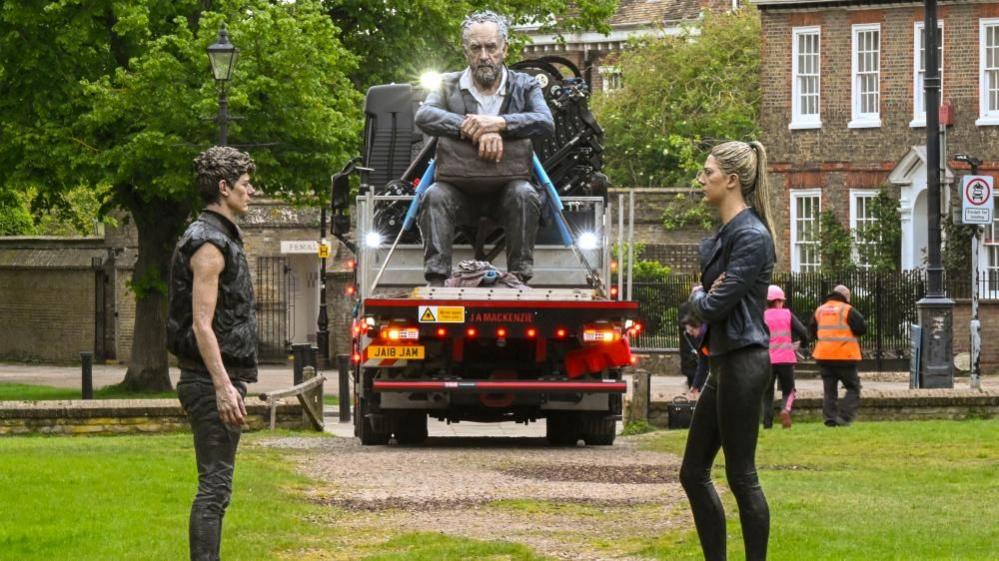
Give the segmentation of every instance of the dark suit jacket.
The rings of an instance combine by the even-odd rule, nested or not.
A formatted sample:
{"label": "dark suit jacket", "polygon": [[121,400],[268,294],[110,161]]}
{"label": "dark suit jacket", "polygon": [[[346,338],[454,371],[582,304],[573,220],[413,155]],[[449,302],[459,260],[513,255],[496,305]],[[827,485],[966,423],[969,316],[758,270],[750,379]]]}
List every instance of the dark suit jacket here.
{"label": "dark suit jacket", "polygon": [[[554,121],[539,85],[533,76],[507,69],[506,94],[499,114],[508,122],[502,137],[513,139],[547,136],[554,133]],[[479,113],[478,103],[471,93],[460,88],[459,81],[462,72],[454,72],[443,75],[441,88],[431,91],[415,115],[415,122],[423,132],[432,136],[460,137],[460,127],[465,115]]]}

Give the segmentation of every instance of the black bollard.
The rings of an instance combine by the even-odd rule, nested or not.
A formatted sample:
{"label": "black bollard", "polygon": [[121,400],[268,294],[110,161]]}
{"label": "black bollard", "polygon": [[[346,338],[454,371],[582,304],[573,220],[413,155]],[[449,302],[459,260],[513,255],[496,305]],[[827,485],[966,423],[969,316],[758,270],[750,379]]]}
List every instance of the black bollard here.
{"label": "black bollard", "polygon": [[307,364],[308,366],[307,357],[310,345],[306,344],[297,344],[292,345],[293,361],[293,385],[297,385],[303,382],[303,369]]}
{"label": "black bollard", "polygon": [[351,421],[351,411],[349,377],[349,355],[341,354],[337,356],[337,361],[339,372],[339,387],[338,392],[339,414],[339,421],[343,423]]}
{"label": "black bollard", "polygon": [[93,360],[94,354],[91,352],[81,352],[80,354],[82,367],[81,378],[82,376],[82,399],[87,400],[93,399],[93,383],[92,376]]}

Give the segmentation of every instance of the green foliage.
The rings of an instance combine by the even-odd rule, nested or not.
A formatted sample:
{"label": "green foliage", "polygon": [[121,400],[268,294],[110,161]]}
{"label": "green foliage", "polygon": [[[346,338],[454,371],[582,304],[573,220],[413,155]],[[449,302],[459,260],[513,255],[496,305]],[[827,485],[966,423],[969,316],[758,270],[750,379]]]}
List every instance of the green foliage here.
{"label": "green foliage", "polygon": [[975,233],[977,226],[955,223],[952,214],[948,213],[941,221],[942,228],[945,241],[941,255],[943,268],[947,277],[956,280],[955,286],[970,278],[971,272],[971,240]]}
{"label": "green foliage", "polygon": [[[624,260],[624,265],[628,262],[629,248],[633,246],[635,262],[632,272],[632,278],[634,282],[652,282],[664,279],[671,273],[671,268],[655,260],[643,260],[639,258],[646,245],[641,243],[628,244],[623,244]],[[613,244],[611,251],[611,259],[617,262],[619,244]],[[617,269],[612,269],[612,276],[616,279]]]}
{"label": "green foliage", "polygon": [[857,249],[861,262],[867,264],[873,271],[898,271],[900,267],[901,245],[901,221],[898,205],[898,201],[889,195],[886,189],[882,189],[871,203],[871,212],[876,222],[855,233]]}
{"label": "green foliage", "polygon": [[832,211],[827,210],[820,213],[819,222],[819,250],[821,258],[821,265],[823,272],[838,272],[849,271],[856,267],[852,253],[853,241],[849,232],[838,220]]}
{"label": "green foliage", "polygon": [[35,227],[30,210],[30,206],[25,195],[16,191],[0,189],[0,235],[9,236],[30,235],[35,233]]}
{"label": "green foliage", "polygon": [[624,84],[622,89],[595,97],[593,105],[596,116],[605,130],[605,170],[615,184],[637,186],[667,186],[688,184],[702,165],[710,145],[722,140],[757,138],[759,131],[757,121],[761,97],[759,78],[760,40],[760,19],[756,9],[747,7],[734,13],[708,13],[697,27],[690,27],[678,36],[637,42],[622,54],[619,62]]}
{"label": "green foliage", "polygon": [[661,217],[664,228],[669,231],[675,231],[690,227],[694,227],[703,230],[711,230],[717,222],[716,216],[706,204],[703,197],[700,193],[693,193],[689,196],[683,193],[679,193],[667,204],[662,213]]}
{"label": "green foliage", "polygon": [[[360,88],[390,82],[414,82],[422,72],[456,70],[465,65],[460,45],[460,23],[471,11],[491,9],[511,18],[516,25],[542,21],[545,29],[557,28],[560,32],[583,30],[609,31],[607,20],[615,13],[618,0],[505,0],[500,2],[483,0],[323,0],[324,9],[341,30],[340,37],[348,51],[364,57],[364,65],[352,72],[353,81]],[[525,38],[513,35],[510,39],[508,60],[515,61]]]}
{"label": "green foliage", "polygon": [[144,270],[142,274],[135,274],[131,280],[127,281],[127,288],[135,294],[139,298],[143,298],[152,293],[156,293],[166,296],[168,293],[168,286],[165,277],[159,269],[154,267],[151,267]]}
{"label": "green foliage", "polygon": [[629,436],[643,434],[660,430],[644,420],[638,420],[636,421],[630,421],[622,428],[621,436]]}

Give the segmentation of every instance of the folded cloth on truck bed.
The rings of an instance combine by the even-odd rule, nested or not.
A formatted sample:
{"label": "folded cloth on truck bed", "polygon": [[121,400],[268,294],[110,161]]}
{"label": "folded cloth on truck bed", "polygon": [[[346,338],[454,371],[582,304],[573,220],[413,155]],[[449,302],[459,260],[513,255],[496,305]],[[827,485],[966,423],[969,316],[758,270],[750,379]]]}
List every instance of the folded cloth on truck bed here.
{"label": "folded cloth on truck bed", "polygon": [[528,288],[515,274],[500,271],[487,261],[465,260],[459,263],[455,272],[445,282],[446,287],[465,287],[492,286],[514,288]]}

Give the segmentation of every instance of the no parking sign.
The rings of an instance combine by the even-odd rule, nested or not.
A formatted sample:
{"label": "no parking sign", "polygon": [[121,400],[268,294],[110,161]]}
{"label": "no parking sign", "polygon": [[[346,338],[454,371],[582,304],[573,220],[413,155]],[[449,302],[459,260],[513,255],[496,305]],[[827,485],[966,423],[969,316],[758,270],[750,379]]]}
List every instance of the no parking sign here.
{"label": "no parking sign", "polygon": [[988,225],[993,222],[994,179],[992,176],[978,176],[964,176],[962,186],[962,224]]}

